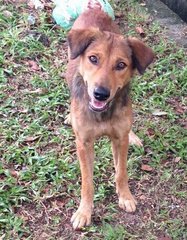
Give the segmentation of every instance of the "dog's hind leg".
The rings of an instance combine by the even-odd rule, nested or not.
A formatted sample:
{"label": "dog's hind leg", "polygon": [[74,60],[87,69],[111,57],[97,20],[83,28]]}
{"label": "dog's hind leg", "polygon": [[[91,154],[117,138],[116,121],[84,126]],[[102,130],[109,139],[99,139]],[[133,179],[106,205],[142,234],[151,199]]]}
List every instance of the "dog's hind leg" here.
{"label": "dog's hind leg", "polygon": [[139,147],[143,147],[142,141],[140,139],[132,130],[129,132],[129,144],[131,145],[135,145]]}
{"label": "dog's hind leg", "polygon": [[67,114],[66,118],[65,116],[64,124],[69,125],[73,124],[71,122],[71,113],[70,113],[68,114]]}
{"label": "dog's hind leg", "polygon": [[89,225],[91,222],[91,217],[93,206],[93,196],[94,192],[93,181],[93,170],[94,150],[94,143],[90,141],[88,142],[84,142],[80,141],[77,136],[76,141],[78,158],[79,158],[81,173],[82,180],[81,193],[81,200],[80,205],[78,209],[74,214],[71,219],[72,224],[74,229],[80,229],[84,227]]}
{"label": "dog's hind leg", "polygon": [[113,152],[114,162],[116,173],[115,177],[116,183],[116,191],[118,195],[119,199],[119,207],[127,211],[128,212],[134,212],[136,209],[136,201],[132,195],[129,189],[128,183],[127,166],[127,162],[128,142],[128,135],[127,135],[122,138],[124,139],[115,139],[117,138],[112,139],[112,148]]}

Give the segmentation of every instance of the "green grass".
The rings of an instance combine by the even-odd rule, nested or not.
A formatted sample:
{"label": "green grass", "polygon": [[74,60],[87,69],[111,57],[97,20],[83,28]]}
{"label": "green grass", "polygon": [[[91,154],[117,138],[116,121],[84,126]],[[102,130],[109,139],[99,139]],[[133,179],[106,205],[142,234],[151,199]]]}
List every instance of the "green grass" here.
{"label": "green grass", "polygon": [[[168,236],[172,239],[186,239],[187,235],[185,227],[186,212],[186,173],[187,139],[185,118],[187,77],[187,56],[185,50],[166,38],[164,31],[157,23],[149,20],[149,16],[139,9],[135,0],[131,6],[130,1],[121,1],[117,7],[114,3],[115,11],[124,11],[124,18],[120,18],[120,25],[123,32],[138,37],[134,27],[141,24],[145,32],[146,36],[143,40],[152,47],[156,54],[156,58],[150,69],[142,76],[136,76],[132,82],[132,95],[135,117],[134,128],[143,141],[145,148],[130,147],[128,167],[130,187],[139,203],[135,214],[127,214],[119,209],[115,192],[114,175],[112,156],[109,142],[105,137],[95,144],[96,157],[94,174],[95,194],[95,208],[92,225],[81,232],[72,231],[70,219],[80,201],[80,171],[77,159],[73,131],[63,123],[68,112],[69,102],[69,91],[63,78],[66,67],[66,34],[61,28],[57,28],[51,20],[51,10],[36,12],[25,4],[11,4],[4,0],[0,15],[0,40],[1,44],[0,53],[0,239],[14,240],[21,239],[111,239],[158,239],[158,237]],[[36,25],[29,25],[27,19],[31,12],[36,18]],[[154,169],[150,172],[141,171],[141,164],[148,164]],[[156,110],[167,114],[159,116],[153,115]],[[38,70],[33,69],[31,60],[37,64]],[[9,11],[13,15],[6,17],[5,11]]]}

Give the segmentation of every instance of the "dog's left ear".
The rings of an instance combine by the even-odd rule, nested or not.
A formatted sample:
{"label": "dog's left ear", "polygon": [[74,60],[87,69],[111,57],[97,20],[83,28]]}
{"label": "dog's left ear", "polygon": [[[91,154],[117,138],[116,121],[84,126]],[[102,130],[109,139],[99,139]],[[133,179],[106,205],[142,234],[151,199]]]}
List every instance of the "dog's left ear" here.
{"label": "dog's left ear", "polygon": [[99,34],[99,30],[95,28],[92,28],[88,29],[77,29],[75,30],[73,29],[69,32],[68,37],[68,43],[70,50],[70,58],[73,59],[77,58],[78,56],[82,54],[91,43],[96,39]]}
{"label": "dog's left ear", "polygon": [[130,38],[129,36],[128,41],[128,43],[132,50],[132,55],[134,67],[138,70],[140,74],[143,74],[148,65],[152,62],[154,58],[154,54],[151,48],[147,46],[141,41],[136,38]]}

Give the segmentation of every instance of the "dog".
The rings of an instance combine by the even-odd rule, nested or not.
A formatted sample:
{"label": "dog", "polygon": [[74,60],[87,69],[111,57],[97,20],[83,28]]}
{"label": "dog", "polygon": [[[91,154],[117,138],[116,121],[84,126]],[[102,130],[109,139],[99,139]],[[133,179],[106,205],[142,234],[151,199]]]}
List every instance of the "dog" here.
{"label": "dog", "polygon": [[143,74],[148,65],[153,61],[154,57],[153,51],[141,41],[136,38],[124,38],[121,34],[118,26],[107,14],[98,9],[89,9],[82,13],[76,20],[67,37],[68,44],[69,60],[66,73],[66,78],[71,94],[71,103],[70,112],[71,122],[76,139],[77,154],[80,164],[82,181],[80,206],[71,219],[74,229],[80,229],[90,224],[93,207],[93,198],[94,194],[93,177],[94,145],[95,139],[104,135],[110,138],[112,145],[112,150],[114,161],[116,189],[119,199],[119,207],[129,212],[134,212],[136,209],[136,201],[129,190],[127,170],[127,157],[129,142],[129,138],[133,141],[139,141],[138,137],[131,130],[133,120],[131,102],[129,95],[130,81],[136,69],[141,74]]}

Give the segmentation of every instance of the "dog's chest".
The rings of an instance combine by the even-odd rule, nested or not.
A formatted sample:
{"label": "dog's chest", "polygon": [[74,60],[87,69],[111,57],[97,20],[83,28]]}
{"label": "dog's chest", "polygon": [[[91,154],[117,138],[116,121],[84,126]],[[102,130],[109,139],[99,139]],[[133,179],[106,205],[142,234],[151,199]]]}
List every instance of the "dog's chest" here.
{"label": "dog's chest", "polygon": [[101,123],[96,124],[94,128],[95,136],[98,137],[106,135],[113,138],[113,137],[120,138],[130,130],[131,126],[131,122],[129,118],[124,118],[122,119],[117,119]]}
{"label": "dog's chest", "polygon": [[129,132],[131,127],[131,119],[127,117],[126,118],[118,119],[114,119],[106,121],[102,121],[98,122],[93,120],[89,121],[74,121],[73,125],[74,130],[78,133],[79,136],[81,134],[84,139],[95,138],[93,139],[103,136],[107,136],[111,138],[121,138]]}

